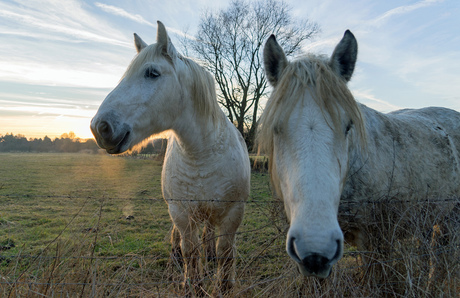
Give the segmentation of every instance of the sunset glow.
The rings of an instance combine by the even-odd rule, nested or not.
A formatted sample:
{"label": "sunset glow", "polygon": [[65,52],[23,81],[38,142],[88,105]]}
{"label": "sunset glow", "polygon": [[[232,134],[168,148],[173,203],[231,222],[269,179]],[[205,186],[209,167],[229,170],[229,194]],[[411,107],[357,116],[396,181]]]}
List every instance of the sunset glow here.
{"label": "sunset glow", "polygon": [[[58,137],[73,130],[78,138],[93,138],[89,128],[91,119],[106,96],[117,84],[136,53],[133,43],[133,32],[137,33],[148,43],[155,42],[157,20],[163,21],[179,51],[184,52],[179,41],[184,35],[193,36],[197,29],[202,11],[208,9],[217,10],[227,6],[227,1],[217,1],[181,2],[180,9],[175,1],[158,5],[148,1],[125,1],[117,0],[107,3],[82,0],[70,0],[54,1],[50,0],[12,1],[0,1],[0,135],[11,133],[24,135],[28,138]],[[386,112],[401,108],[418,108],[428,106],[443,106],[460,111],[460,41],[457,37],[460,24],[460,1],[431,0],[351,2],[335,0],[288,0],[294,18],[301,20],[307,18],[318,23],[322,31],[315,39],[305,44],[304,51],[329,54],[346,29],[350,29],[357,38],[359,46],[358,62],[354,76],[349,86],[358,101],[378,110]]]}

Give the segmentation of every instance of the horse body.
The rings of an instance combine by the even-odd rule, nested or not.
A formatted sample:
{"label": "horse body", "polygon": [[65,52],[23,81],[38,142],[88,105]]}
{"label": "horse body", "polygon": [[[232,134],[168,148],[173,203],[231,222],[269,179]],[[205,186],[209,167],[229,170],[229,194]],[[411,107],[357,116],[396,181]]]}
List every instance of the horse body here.
{"label": "horse body", "polygon": [[352,145],[350,152],[350,167],[346,185],[342,194],[342,200],[347,201],[351,200],[360,201],[385,197],[444,197],[460,194],[460,169],[458,148],[460,148],[460,113],[449,109],[434,107],[419,109],[405,109],[386,114],[380,113],[361,104],[361,110],[364,115],[367,136],[366,153],[359,150],[352,150],[357,147]]}
{"label": "horse body", "polygon": [[197,284],[200,279],[198,229],[201,224],[217,227],[221,235],[217,242],[218,273],[224,287],[231,287],[234,273],[235,233],[242,220],[245,202],[249,195],[250,181],[250,166],[246,146],[238,131],[229,121],[219,107],[216,98],[214,82],[212,76],[195,62],[178,54],[171,42],[162,23],[158,21],[157,44],[148,45],[135,34],[135,44],[138,54],[132,62],[119,84],[105,99],[91,123],[91,129],[100,147],[113,154],[124,152],[153,134],[171,130],[162,171],[162,187],[163,195],[168,205],[170,215],[175,227],[180,233],[180,246],[185,262],[185,280]]}
{"label": "horse body", "polygon": [[[365,207],[383,200],[387,204],[394,200],[415,207],[415,202],[422,202],[421,206],[430,206],[430,213],[423,215],[428,217],[430,222],[437,224],[443,229],[444,221],[436,216],[443,214],[448,215],[454,206],[454,201],[448,201],[452,197],[460,195],[460,167],[457,149],[460,145],[460,113],[446,108],[432,107],[420,109],[406,109],[383,114],[365,106],[360,105],[366,124],[367,139],[365,152],[352,145],[349,152],[349,169],[340,201],[338,220],[348,243],[356,246],[359,251],[385,250],[384,241],[378,240],[380,231],[369,225],[369,210]],[[371,255],[363,255],[362,260],[366,263],[376,262]],[[428,203],[440,199],[446,199],[442,204]],[[396,214],[395,219],[402,224],[401,214]],[[433,234],[434,245],[440,235]],[[427,241],[431,234],[426,234]],[[408,233],[405,237],[412,236]]]}
{"label": "horse body", "polygon": [[[460,113],[442,108],[428,108],[417,110],[402,110],[387,114],[380,113],[356,102],[346,84],[351,78],[357,58],[357,43],[351,31],[346,31],[330,58],[314,56],[309,56],[288,62],[282,49],[273,36],[267,40],[264,50],[264,61],[267,77],[273,87],[273,92],[261,117],[258,139],[260,147],[270,155],[269,170],[273,187],[284,203],[290,226],[287,236],[286,247],[288,254],[297,264],[302,274],[325,278],[330,274],[332,267],[342,256],[344,239],[338,220],[344,217],[339,212],[339,204],[352,202],[350,214],[358,214],[364,210],[361,203],[395,197],[404,200],[460,195],[460,169],[458,148],[460,148]],[[358,234],[366,222],[364,217],[355,216],[350,224]],[[447,204],[443,207],[447,213],[452,206]]]}
{"label": "horse body", "polygon": [[219,272],[219,277],[222,281],[222,289],[225,290],[231,287],[234,279],[235,233],[243,218],[245,201],[249,195],[250,168],[245,143],[234,126],[226,118],[222,113],[223,120],[220,128],[212,127],[218,132],[212,132],[200,141],[210,145],[204,150],[188,150],[188,145],[183,143],[185,139],[174,133],[170,136],[164,162],[162,176],[162,185],[163,195],[168,204],[169,213],[175,226],[179,230],[181,237],[180,247],[186,260],[187,277],[193,280],[199,278],[200,274],[198,229],[201,223],[205,223],[210,227],[217,227],[220,235],[217,241],[216,253],[218,258]]}

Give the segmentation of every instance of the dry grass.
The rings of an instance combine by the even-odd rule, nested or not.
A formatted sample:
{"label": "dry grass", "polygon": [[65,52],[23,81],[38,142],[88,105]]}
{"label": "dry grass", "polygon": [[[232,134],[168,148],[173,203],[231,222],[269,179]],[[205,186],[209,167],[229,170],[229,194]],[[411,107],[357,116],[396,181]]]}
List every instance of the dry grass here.
{"label": "dry grass", "polygon": [[[97,188],[99,184],[79,178],[85,185],[84,194],[94,196],[64,199],[33,195],[32,189],[19,190],[28,196],[8,197],[15,175],[11,174],[0,191],[3,208],[0,212],[0,246],[5,248],[0,253],[0,297],[78,296],[83,297],[175,297],[184,295],[181,285],[183,273],[180,259],[173,258],[168,254],[170,250],[166,204],[160,200],[152,200],[158,193],[143,194],[152,184],[144,177],[134,178],[136,172],[144,173],[153,166],[150,162],[136,161],[113,159],[107,160],[104,156],[102,164],[90,159],[89,164],[108,165],[108,161],[115,162],[119,171],[115,178],[111,167],[101,179],[108,179],[110,189],[118,189],[121,195]],[[354,247],[347,246],[344,258],[336,265],[330,277],[325,280],[302,277],[285,252],[286,222],[281,203],[271,198],[267,173],[253,173],[252,196],[246,207],[246,214],[237,238],[236,283],[231,292],[221,294],[227,297],[421,297],[458,297],[460,292],[460,234],[460,201],[452,199],[413,203],[384,200],[374,203],[362,204],[363,212],[360,219],[366,222],[365,229],[368,251],[359,251]],[[215,260],[202,260],[204,269],[202,284],[205,293],[212,294],[217,283]],[[48,178],[53,184],[53,195],[61,196],[64,189],[75,195],[74,187],[81,187],[79,182],[74,185],[67,181],[60,191],[52,174],[41,179],[30,177],[42,183]],[[129,175],[129,180],[136,188],[130,189],[119,187],[119,178],[125,181],[124,175]],[[79,167],[71,167],[75,172],[84,161],[73,156],[67,165],[75,162]],[[35,191],[42,196],[51,187],[45,185],[40,189],[34,184]],[[448,214],[440,207],[455,203],[455,208]],[[40,218],[40,224],[33,224],[29,217]],[[346,216],[341,218],[346,229],[346,222],[354,219]],[[128,213],[136,217],[132,220],[125,219]],[[133,198],[117,200],[111,196]],[[16,245],[7,249],[10,240]],[[33,234],[41,234],[35,240]],[[59,171],[63,180],[64,171]],[[39,214],[47,214],[42,219]]]}
{"label": "dry grass", "polygon": [[[411,225],[406,226],[396,223],[389,223],[383,227],[379,222],[368,228],[373,231],[379,228],[379,237],[369,237],[375,246],[372,251],[364,252],[353,251],[350,247],[343,260],[337,264],[331,276],[325,280],[302,277],[284,252],[285,231],[281,231],[254,248],[240,249],[237,262],[237,275],[235,288],[223,296],[256,297],[302,297],[306,296],[325,297],[457,297],[460,292],[459,271],[458,218],[452,218],[440,242],[433,246],[430,235],[430,225],[426,220],[420,221],[420,214],[410,212],[411,218],[404,221]],[[6,277],[17,276],[13,279],[7,278],[10,282],[1,284],[2,295],[11,297],[48,295],[93,297],[106,296],[140,296],[144,297],[181,296],[182,269],[180,260],[163,256],[127,254],[122,256],[112,257],[97,256],[94,249],[100,236],[97,217],[102,215],[94,214],[95,223],[94,232],[87,233],[78,243],[65,243],[57,237],[55,241],[51,242],[41,255],[34,257],[24,256],[3,260],[3,275]],[[216,268],[214,261],[210,260],[204,264],[205,275],[202,283],[206,293],[212,294],[217,283],[215,278]],[[245,246],[241,238],[246,237],[253,241],[256,236],[245,232],[238,238],[239,246]],[[370,212],[377,217],[382,215],[381,207],[372,206]],[[405,237],[401,238],[397,237],[402,229]],[[450,243],[446,242],[446,237],[450,235]],[[406,218],[408,213],[400,212]],[[406,229],[411,227],[411,231],[407,233]]]}
{"label": "dry grass", "polygon": [[392,199],[385,199],[375,203],[367,203],[362,207],[364,211],[363,216],[366,224],[361,226],[365,236],[364,243],[368,251],[359,253],[360,270],[357,274],[359,283],[372,295],[386,296],[417,297],[425,296],[442,297],[456,297],[460,291],[459,273],[460,269],[460,236],[458,232],[460,225],[460,204],[457,198],[439,198],[431,200],[423,200],[416,202],[403,202]]}

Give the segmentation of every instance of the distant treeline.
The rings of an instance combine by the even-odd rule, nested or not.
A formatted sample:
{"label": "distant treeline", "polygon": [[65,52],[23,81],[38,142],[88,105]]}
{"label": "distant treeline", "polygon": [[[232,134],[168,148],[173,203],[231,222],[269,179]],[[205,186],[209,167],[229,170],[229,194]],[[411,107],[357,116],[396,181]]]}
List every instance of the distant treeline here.
{"label": "distant treeline", "polygon": [[[43,138],[31,138],[27,139],[25,136],[20,134],[16,135],[10,134],[0,135],[0,152],[48,152],[71,153],[81,152],[92,153],[97,153],[100,149],[97,145],[94,139],[84,139],[76,138],[74,132],[62,134],[60,138],[52,139],[46,136]],[[136,153],[141,154],[156,154],[160,153],[163,146],[163,141],[166,145],[165,140],[158,139],[148,143],[147,146]]]}
{"label": "distant treeline", "polygon": [[0,152],[76,152],[85,151],[96,152],[98,151],[98,147],[95,141],[91,139],[84,140],[76,138],[72,132],[68,134],[64,134],[59,138],[52,139],[46,136],[43,138],[31,138],[27,139],[24,135],[18,134],[19,135],[7,134],[0,137]]}

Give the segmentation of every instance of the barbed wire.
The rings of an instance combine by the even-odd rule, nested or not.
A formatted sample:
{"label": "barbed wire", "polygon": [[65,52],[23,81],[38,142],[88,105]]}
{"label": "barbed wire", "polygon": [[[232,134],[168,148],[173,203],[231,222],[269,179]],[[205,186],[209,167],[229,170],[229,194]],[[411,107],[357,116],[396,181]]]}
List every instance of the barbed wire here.
{"label": "barbed wire", "polygon": [[[269,199],[262,199],[258,196],[251,195],[248,200],[231,200],[209,199],[168,199],[152,197],[141,198],[129,197],[120,197],[104,196],[100,197],[90,196],[55,195],[41,195],[19,194],[0,194],[0,197],[9,198],[43,198],[66,199],[94,199],[95,201],[99,200],[124,200],[139,201],[162,202],[168,201],[173,202],[194,202],[237,203],[237,202],[250,204],[265,203],[272,203],[281,204],[284,202],[280,199],[273,198]],[[341,201],[339,205],[371,204],[406,203],[427,203],[460,202],[460,197],[444,198],[430,198],[414,200],[410,200],[406,199],[402,200],[384,197],[373,200],[362,200],[356,201],[352,200],[348,201]]]}
{"label": "barbed wire", "polygon": [[[165,260],[184,260],[184,257],[177,257],[172,255],[167,257],[163,256],[128,255],[118,256],[115,255],[111,256],[52,256],[30,255],[4,255],[0,254],[0,260],[28,258],[37,259],[35,258],[52,260],[73,259],[96,260],[107,260],[130,259],[137,259],[141,260],[148,259],[156,260],[160,261]],[[205,258],[209,261],[215,261],[221,259],[270,259],[282,257],[288,258],[288,255],[283,251],[278,255],[271,255],[271,254],[255,256],[218,257],[201,256],[189,257],[189,259],[201,259]],[[437,249],[430,253],[418,254],[413,254],[407,257],[412,258],[428,257],[434,255],[439,255],[444,253],[453,251],[459,247],[452,245],[448,245]],[[379,255],[379,253],[367,251],[349,251],[342,254],[345,256],[357,257],[358,255],[375,254]],[[403,257],[393,259],[385,260],[369,264],[351,267],[348,269],[354,269],[367,266],[371,266],[379,264],[403,260]],[[450,247],[451,249],[445,249]]]}
{"label": "barbed wire", "polygon": [[61,195],[49,195],[11,194],[0,194],[0,199],[1,197],[8,198],[41,198],[64,199],[94,199],[95,201],[100,200],[124,200],[139,201],[162,202],[168,201],[175,202],[197,202],[234,203],[238,202],[251,204],[262,203],[283,203],[282,201],[275,199],[257,199],[251,196],[248,200],[231,200],[209,199],[169,199],[150,197],[144,198],[122,197],[110,197],[112,196],[100,197],[89,196],[85,197],[83,196]]}
{"label": "barbed wire", "polygon": [[[31,258],[33,259],[36,258],[53,260],[70,259],[74,259],[97,260],[107,260],[130,259],[137,259],[141,260],[145,259],[160,260],[181,260],[185,259],[182,257],[168,256],[170,257],[158,256],[92,256],[94,257],[86,256],[50,256],[28,255],[0,255],[0,260],[12,259]],[[188,259],[200,259],[205,258],[209,261],[217,260],[222,259],[238,259],[269,258],[274,258],[279,257],[284,255],[281,254],[279,255],[273,255],[249,256],[223,257],[205,257],[201,256],[191,257]]]}

